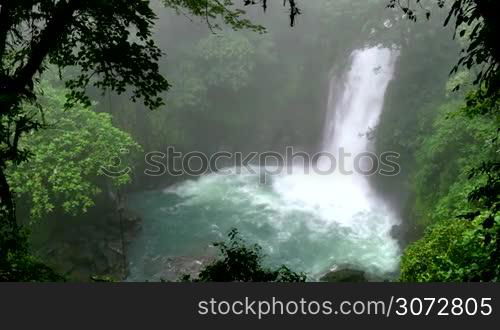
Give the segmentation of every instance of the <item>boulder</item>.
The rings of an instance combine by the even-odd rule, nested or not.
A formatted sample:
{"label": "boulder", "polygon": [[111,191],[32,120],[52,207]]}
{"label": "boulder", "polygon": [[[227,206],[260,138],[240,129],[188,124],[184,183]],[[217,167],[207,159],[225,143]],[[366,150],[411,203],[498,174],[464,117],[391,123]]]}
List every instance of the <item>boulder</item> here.
{"label": "boulder", "polygon": [[145,276],[153,281],[177,281],[184,275],[189,275],[196,278],[203,268],[214,260],[214,256],[200,256],[196,257],[192,256],[161,256],[159,255],[154,257],[146,256],[143,261],[143,273]]}
{"label": "boulder", "polygon": [[364,272],[359,270],[345,268],[331,271],[327,273],[320,278],[320,281],[325,282],[346,282],[355,283],[364,282],[368,282]]}

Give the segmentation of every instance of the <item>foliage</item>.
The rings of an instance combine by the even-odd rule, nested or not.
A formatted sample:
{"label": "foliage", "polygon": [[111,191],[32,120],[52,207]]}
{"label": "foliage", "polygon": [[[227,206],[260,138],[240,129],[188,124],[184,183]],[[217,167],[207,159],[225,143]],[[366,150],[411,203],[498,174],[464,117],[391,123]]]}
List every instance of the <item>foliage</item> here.
{"label": "foliage", "polygon": [[497,123],[490,118],[480,117],[467,117],[463,111],[456,112],[461,106],[456,103],[450,103],[440,107],[439,114],[434,122],[433,132],[422,138],[416,157],[418,170],[414,179],[417,199],[416,204],[417,212],[423,220],[432,222],[439,219],[456,217],[463,213],[472,211],[467,209],[467,198],[477,185],[484,183],[485,176],[470,177],[470,171],[496,156],[498,146],[495,139]]}
{"label": "foliage", "polygon": [[[443,103],[450,102],[446,97],[446,84],[449,79],[449,71],[456,61],[456,57],[460,50],[459,44],[452,39],[453,31],[448,28],[444,29],[438,20],[434,19],[429,22],[421,21],[414,23],[402,20],[396,20],[397,15],[391,21],[393,25],[385,34],[385,42],[399,45],[399,56],[395,66],[394,78],[389,84],[385,97],[384,108],[375,131],[375,147],[379,153],[390,151],[397,152],[400,156],[398,160],[402,172],[398,175],[391,177],[375,177],[374,182],[381,193],[399,207],[405,219],[405,226],[409,229],[408,236],[412,236],[419,230],[414,228],[416,224],[411,210],[413,202],[411,178],[418,169],[416,154],[422,139],[433,132],[433,123],[440,107]],[[411,240],[413,237],[404,237],[403,240]]]}
{"label": "foliage", "polygon": [[[22,162],[28,154],[18,147],[22,135],[40,127],[40,123],[24,113],[23,103],[28,101],[36,105],[37,97],[34,89],[38,82],[36,76],[44,72],[48,64],[54,64],[60,68],[75,67],[74,75],[67,82],[66,86],[70,90],[67,105],[82,102],[88,106],[90,101],[85,92],[87,86],[92,85],[102,90],[110,90],[121,94],[130,89],[129,97],[133,100],[142,99],[146,107],[153,109],[160,107],[163,103],[160,94],[169,88],[167,80],[160,74],[158,63],[162,53],[153,39],[153,26],[157,17],[148,1],[136,0],[131,1],[117,0],[106,1],[94,0],[70,1],[33,0],[29,1],[2,1],[0,15],[0,123],[0,166],[2,179],[0,193],[5,196],[1,199],[10,213],[14,213],[8,186],[3,178],[6,161]],[[243,17],[244,11],[230,9],[232,1],[205,1],[203,9],[200,1],[181,0],[177,1],[165,1],[165,5],[175,10],[186,10],[197,16],[217,15],[234,28],[256,27]]]}
{"label": "foliage", "polygon": [[[496,16],[500,8],[500,3],[496,0],[453,0],[449,10],[448,16],[445,20],[444,25],[448,25],[453,17],[455,19],[454,26],[456,35],[463,37],[468,34],[470,42],[465,48],[461,57],[452,72],[456,72],[462,66],[469,70],[475,68],[478,72],[475,82],[481,86],[485,86],[488,94],[497,93],[500,86],[500,49],[497,42],[500,25]],[[420,0],[403,1],[399,0],[390,0],[388,7],[392,8],[396,7],[400,8],[408,19],[416,21],[419,13],[423,11],[428,20],[431,15],[430,9]],[[446,7],[446,1],[444,0],[433,0],[440,7]]]}
{"label": "foliage", "polygon": [[[401,280],[411,282],[445,282],[484,281],[500,281],[500,265],[498,255],[497,246],[500,242],[498,234],[500,230],[500,214],[496,213],[494,217],[495,223],[492,228],[485,228],[481,225],[491,215],[487,212],[476,217],[474,221],[454,219],[437,223],[428,229],[424,237],[407,248],[402,258],[401,267]],[[487,235],[493,235],[493,240],[486,240]]]}
{"label": "foliage", "polygon": [[[467,70],[456,76],[447,86],[458,90],[463,82],[467,82],[470,72],[478,72],[475,81],[478,89],[467,94],[465,107],[448,117],[438,116],[435,122],[435,131],[429,136],[423,138],[417,157],[421,165],[416,175],[416,208],[420,215],[430,226],[422,239],[414,243],[405,251],[402,262],[401,279],[405,281],[498,281],[500,274],[500,229],[499,225],[500,173],[498,148],[499,102],[499,74],[500,54],[496,39],[500,28],[495,15],[499,8],[499,1],[485,0],[453,0],[444,24],[448,25],[451,19],[455,18],[455,35],[459,34],[463,41],[468,40],[466,47],[452,73],[456,73],[461,65]],[[410,20],[416,21],[418,5],[430,18],[430,12],[419,0],[404,2],[391,0],[389,7],[399,6]],[[438,6],[445,7],[445,1],[438,0]]]}
{"label": "foliage", "polygon": [[246,85],[249,79],[249,73],[255,68],[255,64],[252,59],[254,52],[253,47],[249,40],[240,35],[232,34],[226,34],[222,36],[212,35],[200,41],[197,47],[197,52],[206,63],[212,63],[203,76],[207,81],[209,85],[218,85],[223,82],[229,84],[233,90],[237,90]]}
{"label": "foliage", "polygon": [[274,269],[266,268],[263,264],[263,257],[260,246],[256,244],[252,245],[246,245],[236,229],[232,229],[228,234],[229,242],[218,242],[213,245],[219,248],[220,255],[219,259],[204,268],[196,279],[191,279],[189,275],[183,277],[181,280],[185,281],[204,282],[304,282],[306,279],[306,275],[302,273],[295,273],[285,266]]}
{"label": "foliage", "polygon": [[[124,158],[124,150],[131,156],[140,149],[128,134],[113,127],[110,114],[93,112],[92,108],[81,105],[77,105],[65,110],[64,106],[66,99],[64,89],[57,89],[44,82],[42,88],[43,96],[39,98],[43,108],[43,117],[46,129],[34,132],[23,139],[21,145],[25,148],[32,151],[28,161],[9,167],[8,178],[12,188],[18,197],[29,197],[31,201],[31,219],[38,219],[54,210],[59,204],[66,213],[75,214],[86,211],[89,207],[94,206],[93,197],[101,190],[93,178],[103,174],[100,167],[109,165],[111,159]],[[120,186],[130,181],[130,172],[115,178],[106,177],[116,186]],[[25,113],[36,113],[37,109],[26,109]],[[129,164],[122,163],[123,169]]]}
{"label": "foliage", "polygon": [[[377,0],[368,8],[363,7],[367,1],[357,0],[355,6],[348,0],[337,6],[337,1],[305,2],[300,5],[309,14],[299,21],[301,35],[284,25],[281,7],[272,8],[258,20],[269,29],[264,35],[239,31],[211,31],[207,28],[197,29],[190,28],[191,22],[183,16],[162,16],[159,34],[165,47],[175,42],[176,47],[169,50],[168,59],[160,63],[174,83],[166,98],[166,106],[155,112],[139,114],[133,109],[129,112],[113,113],[120,127],[130,132],[148,150],[163,148],[167,145],[175,145],[178,150],[199,150],[208,154],[221,149],[245,152],[258,146],[260,150],[279,150],[285,145],[297,145],[303,148],[317,148],[317,131],[322,129],[323,123],[325,88],[332,62],[338,62],[345,57],[352,47],[360,47],[366,35],[360,35],[358,26],[365,22],[375,4],[384,12],[383,0]],[[122,97],[120,108],[130,107]],[[176,37],[177,31],[184,31],[182,40]],[[318,23],[315,16],[319,16],[323,19]],[[113,108],[118,103],[114,97]],[[266,95],[257,99],[254,95]],[[106,99],[100,105],[107,106]]]}
{"label": "foliage", "polygon": [[178,62],[175,68],[172,68],[171,73],[177,83],[171,91],[167,106],[172,110],[191,108],[204,109],[208,108],[208,94],[212,88],[225,88],[235,92],[247,86],[250,82],[258,59],[256,52],[258,46],[254,40],[250,40],[244,33],[226,32],[220,34],[211,34],[197,41],[195,45],[187,46]]}
{"label": "foliage", "polygon": [[[498,269],[494,269],[499,262],[498,227],[494,224],[498,211],[500,169],[498,155],[498,96],[499,84],[498,67],[500,62],[499,49],[496,41],[499,30],[499,25],[494,13],[498,11],[498,1],[482,0],[453,0],[448,3],[441,0],[411,1],[389,0],[389,7],[398,8],[403,11],[404,17],[420,25],[419,15],[423,13],[427,19],[435,15],[436,5],[449,10],[443,24],[451,26],[463,50],[451,73],[456,73],[446,86],[446,96],[450,98],[466,97],[466,106],[461,106],[455,101],[439,99],[440,92],[439,81],[418,84],[419,90],[409,90],[406,83],[400,84],[396,98],[421,103],[418,107],[408,107],[404,103],[393,109],[417,109],[404,116],[394,111],[385,111],[377,135],[384,138],[377,140],[378,147],[387,145],[392,150],[400,150],[391,147],[391,139],[402,146],[402,166],[410,175],[405,187],[412,192],[408,199],[416,201],[405,211],[410,223],[408,227],[419,225],[428,227],[426,236],[413,244],[404,253],[402,267],[402,280],[411,281],[489,281],[498,279]],[[428,103],[422,102],[422,98],[433,93],[439,96]],[[406,121],[412,124],[402,130],[397,122]],[[470,264],[459,261],[460,253]],[[464,223],[471,228],[458,230]],[[429,74],[412,75],[419,79]],[[398,134],[391,135],[390,127],[396,127],[393,131]],[[462,94],[450,92],[462,89]],[[445,235],[446,239],[440,240],[438,235]],[[448,67],[443,65],[435,70]],[[430,54],[441,53],[434,50]],[[402,97],[406,90],[407,96]]]}
{"label": "foliage", "polygon": [[158,72],[157,62],[162,53],[155,45],[152,39],[152,25],[156,16],[150,7],[149,2],[140,0],[126,1],[119,0],[105,1],[90,0],[84,1],[68,1],[38,0],[36,1],[10,1],[3,4],[1,13],[5,20],[0,28],[0,35],[6,39],[0,39],[1,71],[2,80],[19,79],[20,86],[13,86],[23,90],[6,90],[12,94],[4,97],[16,97],[20,91],[35,97],[30,91],[33,86],[32,79],[34,74],[43,72],[46,67],[43,63],[45,59],[59,67],[76,66],[81,70],[76,77],[68,82],[72,98],[88,102],[83,89],[89,82],[102,89],[108,88],[123,93],[128,85],[134,86],[133,98],[143,98],[146,104],[154,109],[162,103],[155,95],[169,87],[168,83]]}
{"label": "foliage", "polygon": [[[158,62],[162,54],[152,37],[154,23],[157,17],[150,5],[150,1],[135,0],[131,1],[117,0],[108,1],[92,0],[73,1],[34,0],[1,2],[0,21],[0,101],[2,123],[0,130],[0,159],[22,161],[26,154],[19,150],[17,143],[22,134],[39,127],[39,123],[25,116],[20,105],[27,100],[35,102],[37,97],[33,90],[37,82],[35,75],[43,73],[49,62],[61,68],[68,67],[76,67],[75,75],[66,83],[69,90],[68,105],[80,102],[89,105],[90,100],[85,93],[86,87],[90,84],[102,90],[111,90],[121,94],[131,87],[130,96],[134,101],[141,98],[146,106],[153,109],[160,107],[163,103],[160,94],[169,88],[169,84],[159,72]],[[228,0],[220,1],[165,0],[164,5],[179,12],[186,11],[192,15],[207,18],[220,17],[225,23],[236,29],[249,28],[260,31],[261,27],[254,25],[246,18],[243,10],[233,8],[233,2]],[[296,14],[295,1],[289,0],[290,10]],[[243,5],[253,4],[244,0]],[[261,4],[266,8],[266,1]]]}
{"label": "foliage", "polygon": [[469,94],[465,106],[460,107],[452,103],[442,107],[434,125],[434,132],[423,138],[417,156],[419,169],[414,178],[416,193],[416,211],[420,220],[429,226],[424,237],[407,248],[402,258],[401,281],[498,281],[500,277],[500,217],[499,210],[500,184],[498,132],[499,119],[497,113],[498,101],[490,98],[485,100],[482,93],[476,91]]}
{"label": "foliage", "polygon": [[[0,256],[20,255],[29,257],[26,251],[18,251],[22,241],[21,231],[16,218],[15,199],[6,178],[7,165],[19,165],[29,157],[29,152],[21,147],[23,136],[41,128],[43,113],[33,116],[34,108],[26,105],[39,106],[35,89],[39,82],[39,77],[51,63],[61,68],[76,67],[75,75],[66,84],[70,90],[67,105],[82,103],[87,105],[91,102],[85,94],[85,87],[90,84],[99,88],[110,89],[122,94],[128,86],[132,86],[132,99],[141,98],[148,107],[156,108],[162,104],[159,93],[168,89],[168,82],[158,71],[158,60],[162,53],[152,40],[152,26],[156,16],[150,7],[149,1],[135,0],[112,0],[108,1],[92,0],[64,1],[46,0],[30,0],[26,1],[0,1],[0,208],[0,233],[8,235],[8,242],[19,242],[0,246]],[[81,194],[78,198],[85,208],[89,202]],[[41,198],[47,208],[52,207],[43,195],[34,198]],[[34,172],[33,178],[32,184],[39,184],[40,180]],[[76,206],[72,203],[66,205],[69,210]],[[68,194],[72,187],[67,187],[63,191]],[[55,182],[56,190],[61,186]],[[78,183],[71,183],[78,188]]]}
{"label": "foliage", "polygon": [[[21,240],[21,230],[16,219],[15,198],[6,177],[7,166],[18,166],[18,172],[10,169],[10,181],[27,181],[25,188],[17,182],[17,188],[21,194],[30,192],[34,204],[33,215],[40,216],[45,211],[51,211],[55,204],[51,195],[70,199],[60,202],[66,211],[86,210],[91,204],[90,196],[97,192],[97,188],[84,178],[94,172],[97,160],[103,160],[102,144],[96,158],[85,158],[84,153],[92,148],[81,141],[94,132],[83,129],[75,131],[75,136],[68,133],[82,124],[95,125],[102,121],[101,129],[110,130],[106,136],[112,140],[119,137],[118,131],[111,128],[109,116],[89,113],[90,99],[85,92],[88,86],[121,94],[126,93],[134,101],[141,99],[147,108],[155,109],[163,105],[162,94],[170,85],[160,73],[158,62],[163,54],[153,39],[153,26],[157,17],[151,6],[151,2],[142,0],[76,0],[72,1],[40,0],[15,1],[1,0],[0,5],[0,232],[8,243],[0,245],[0,256],[17,255]],[[33,137],[25,142],[21,138],[43,127],[44,115],[36,89],[40,82],[39,78],[51,63],[61,69],[68,67],[73,68],[73,74],[66,83],[68,93],[65,106],[71,116],[65,119],[66,113],[59,112],[64,138],[53,134],[57,130]],[[211,1],[171,0],[164,3],[175,10],[187,10],[194,15],[207,18],[217,16],[234,28],[250,28],[261,29],[243,18],[244,11],[230,9],[232,1]],[[45,148],[36,153],[34,165],[23,164],[31,153],[27,148],[43,140],[44,136],[55,141],[44,144]],[[293,0],[289,0],[291,23],[299,12]],[[67,151],[66,146],[76,142],[76,152]],[[48,180],[46,188],[42,186],[43,176]],[[64,170],[64,182],[58,181],[61,177],[60,171]],[[71,160],[67,164],[63,164],[64,157]],[[56,150],[61,157],[52,157]],[[116,150],[112,150],[111,156],[117,155]],[[53,166],[52,172],[48,168],[49,164]],[[27,170],[38,170],[28,174]],[[266,8],[266,0],[261,3]]]}
{"label": "foliage", "polygon": [[[166,144],[174,144],[179,149],[191,150],[195,148],[208,153],[213,151],[200,146],[201,143],[206,143],[207,147],[216,148],[222,140],[221,132],[241,132],[241,126],[249,126],[248,120],[257,119],[255,105],[249,100],[246,91],[263,82],[257,79],[256,71],[259,66],[269,65],[275,58],[274,45],[269,35],[263,35],[256,39],[256,34],[228,31],[218,34],[212,34],[206,31],[202,34],[182,41],[169,58],[175,65],[170,66],[169,62],[163,64],[168,68],[170,76],[175,82],[166,99],[166,106],[154,112],[140,112],[133,108],[129,111],[114,112],[114,118],[122,128],[132,133],[137,140],[148,150],[164,148]],[[124,109],[130,108],[125,98],[113,98],[113,107]],[[181,17],[172,22],[172,26],[165,27],[165,33],[176,27],[174,23],[185,27],[187,23],[183,22]],[[107,100],[103,99],[101,109],[107,111]],[[206,137],[200,138],[205,133]]]}
{"label": "foliage", "polygon": [[6,246],[10,243],[6,241],[6,237],[0,234],[0,251],[8,251],[5,253],[0,253],[0,282],[57,282],[64,281],[66,278],[58,274],[44,264],[36,257],[29,253],[28,234],[24,229],[20,234],[16,241],[16,249]]}
{"label": "foliage", "polygon": [[[219,22],[220,21],[236,30],[245,29],[249,29],[258,32],[263,32],[265,31],[264,27],[254,24],[249,20],[243,17],[246,13],[243,9],[234,7],[234,1],[228,0],[219,1],[217,0],[161,0],[166,6],[174,9],[179,13],[187,14],[205,19],[205,20],[211,29],[221,29]],[[244,5],[251,5],[250,1],[244,1]]]}

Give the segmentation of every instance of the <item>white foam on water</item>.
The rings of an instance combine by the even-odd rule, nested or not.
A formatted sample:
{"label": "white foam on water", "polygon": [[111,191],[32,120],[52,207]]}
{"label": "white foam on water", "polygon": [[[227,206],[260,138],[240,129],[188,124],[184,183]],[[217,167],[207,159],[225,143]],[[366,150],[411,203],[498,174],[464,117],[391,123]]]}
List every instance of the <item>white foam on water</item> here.
{"label": "white foam on water", "polygon": [[[343,175],[338,170],[326,176],[310,171],[308,175],[303,167],[295,166],[273,176],[269,184],[260,184],[261,175],[242,168],[225,169],[223,174],[215,173],[168,188],[163,192],[168,198],[175,195],[180,199],[155,216],[156,222],[179,221],[187,217],[180,217],[196,210],[196,216],[207,222],[207,230],[220,236],[228,227],[251,225],[249,231],[254,230],[254,239],[265,248],[266,253],[272,256],[286,255],[289,260],[277,259],[295,265],[303,265],[310,274],[320,273],[342,264],[350,264],[377,274],[391,273],[397,270],[400,252],[397,242],[390,235],[391,228],[399,221],[392,210],[375,193],[370,186],[368,178],[358,173]],[[398,53],[394,50],[378,47],[356,50],[351,56],[351,68],[343,75],[333,76],[331,80],[326,122],[323,137],[322,150],[338,157],[341,148],[354,156],[372,149],[372,142],[365,134],[377,125],[382,111],[386,89],[392,77]],[[353,170],[353,157],[349,157],[344,164],[344,169]],[[270,228],[272,239],[259,237],[265,228]],[[323,161],[318,164],[323,169],[328,165]]]}

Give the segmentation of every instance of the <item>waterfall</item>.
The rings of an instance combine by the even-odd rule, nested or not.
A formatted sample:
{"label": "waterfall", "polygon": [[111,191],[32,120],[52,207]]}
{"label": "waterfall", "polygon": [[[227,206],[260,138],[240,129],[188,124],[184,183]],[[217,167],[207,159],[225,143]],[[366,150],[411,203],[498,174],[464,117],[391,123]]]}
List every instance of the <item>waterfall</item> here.
{"label": "waterfall", "polygon": [[[336,87],[339,83],[336,76],[332,77],[330,84],[330,94],[328,99],[327,120],[323,138],[323,150],[338,156],[342,149],[353,156],[344,161],[345,170],[352,171],[353,175],[342,175],[338,169],[333,180],[340,191],[347,191],[351,192],[350,198],[354,199],[356,203],[363,203],[364,206],[388,209],[377,197],[370,187],[367,176],[359,173],[355,170],[353,162],[355,156],[368,152],[373,151],[373,142],[370,133],[378,124],[383,108],[385,92],[393,75],[398,52],[387,48],[374,47],[354,51],[351,56],[351,68],[343,78],[340,88]],[[369,161],[368,166],[374,166]]]}
{"label": "waterfall", "polygon": [[[367,177],[358,173],[344,175],[337,170],[328,175],[305,171],[307,166],[292,166],[292,171],[284,171],[273,176],[270,184],[262,185],[258,174],[232,168],[223,174],[215,173],[168,188],[161,192],[148,192],[136,195],[133,203],[145,220],[142,236],[131,248],[131,279],[175,279],[176,270],[167,267],[184,267],[185,256],[202,256],[206,254],[210,243],[221,240],[230,228],[237,227],[247,240],[261,245],[270,263],[285,264],[297,271],[305,271],[313,279],[333,267],[347,264],[379,277],[386,277],[397,270],[400,251],[397,243],[390,235],[391,228],[399,221],[392,211],[371,189]],[[372,142],[368,137],[368,131],[377,125],[383,107],[384,95],[393,73],[397,52],[386,48],[374,47],[355,51],[351,56],[351,66],[344,74],[334,75],[331,79],[327,113],[323,135],[322,150],[337,156],[342,149],[354,156],[372,149]],[[158,266],[154,272],[150,260],[160,260],[162,256],[169,256],[168,265]],[[344,163],[348,169],[353,169],[353,156]],[[322,158],[318,165],[322,168],[328,165]],[[144,262],[145,254],[150,261]]]}
{"label": "waterfall", "polygon": [[383,108],[384,97],[388,84],[392,78],[397,52],[386,48],[375,47],[354,51],[351,56],[352,66],[343,79],[341,88],[337,88],[339,76],[333,76],[330,83],[330,92],[328,100],[328,108],[326,125],[323,137],[323,150],[336,154],[340,148],[345,148],[354,154],[358,154],[370,150],[370,142],[365,136],[368,131],[377,125]]}
{"label": "waterfall", "polygon": [[[368,177],[354,170],[354,157],[373,150],[373,143],[368,133],[377,126],[383,107],[385,93],[389,83],[393,76],[395,63],[398,55],[398,51],[380,47],[373,47],[354,51],[351,56],[351,65],[349,70],[341,75],[335,75],[331,78],[325,125],[323,136],[322,150],[336,157],[335,171],[328,175],[313,173],[301,174],[300,168],[295,170],[293,175],[281,177],[274,182],[274,187],[287,202],[290,208],[298,207],[309,210],[327,221],[352,228],[359,233],[366,233],[367,221],[378,221],[377,226],[380,234],[386,235],[398,221],[390,208],[376,194],[370,187]],[[343,163],[344,170],[353,174],[342,174],[339,167],[341,149],[350,155]],[[319,163],[319,168],[324,171],[332,166],[331,160],[323,157]],[[378,214],[382,217],[365,216]]]}

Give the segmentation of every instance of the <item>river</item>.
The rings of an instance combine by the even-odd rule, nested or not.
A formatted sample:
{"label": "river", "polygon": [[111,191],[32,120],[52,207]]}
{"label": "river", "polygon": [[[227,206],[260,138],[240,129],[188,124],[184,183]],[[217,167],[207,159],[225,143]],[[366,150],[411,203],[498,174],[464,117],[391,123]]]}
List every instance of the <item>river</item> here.
{"label": "river", "polygon": [[[240,231],[248,242],[260,244],[267,257],[265,261],[272,265],[285,264],[295,271],[307,272],[311,280],[316,280],[320,274],[343,265],[363,270],[377,278],[390,278],[398,269],[400,250],[397,242],[390,234],[391,228],[400,222],[394,211],[371,189],[368,176],[357,173],[346,175],[336,171],[327,175],[306,170],[303,165],[291,165],[288,169],[270,176],[266,184],[262,184],[260,175],[243,168],[230,168],[221,173],[215,173],[181,183],[162,190],[144,192],[131,196],[130,204],[144,219],[143,231],[129,249],[131,280],[158,280],[160,276],[145,265],[166,256],[172,258],[201,258],[213,254],[211,242],[223,240],[227,232],[234,227]],[[344,72],[332,75],[324,131],[321,136],[322,150],[337,156],[341,149],[354,155],[373,150],[373,143],[367,132],[376,127],[383,108],[385,92],[393,74],[398,51],[380,47],[372,47],[354,51],[351,56],[351,65]],[[328,165],[323,158],[318,165],[320,169]],[[344,166],[352,169],[354,163],[347,161]]]}

